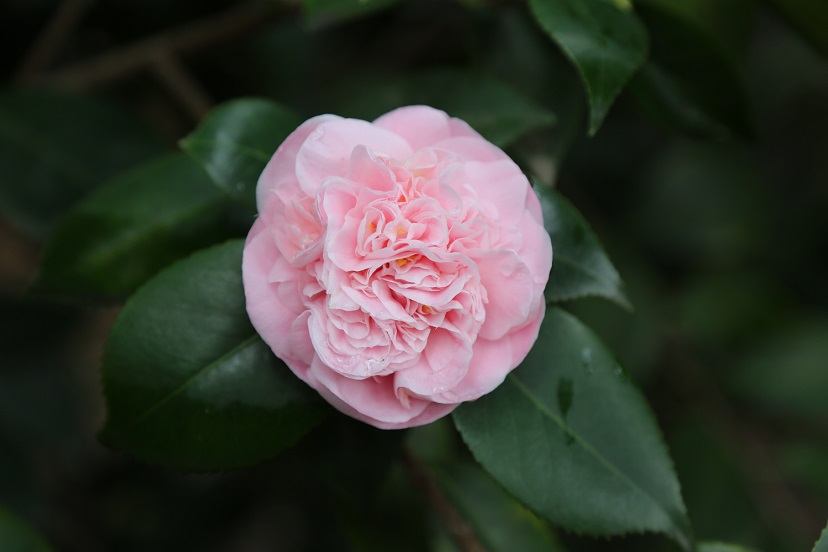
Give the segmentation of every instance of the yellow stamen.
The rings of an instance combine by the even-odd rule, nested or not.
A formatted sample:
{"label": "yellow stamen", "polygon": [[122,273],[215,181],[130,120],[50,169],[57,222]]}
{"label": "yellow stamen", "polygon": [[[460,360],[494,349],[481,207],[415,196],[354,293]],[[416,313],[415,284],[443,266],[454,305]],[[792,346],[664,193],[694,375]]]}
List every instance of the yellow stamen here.
{"label": "yellow stamen", "polygon": [[397,229],[397,234],[398,236],[402,236],[407,234],[407,230],[400,228]]}
{"label": "yellow stamen", "polygon": [[432,313],[432,309],[429,306],[423,305],[422,308],[423,313],[428,314]]}
{"label": "yellow stamen", "polygon": [[373,232],[372,233],[376,230],[376,225],[372,222],[371,221],[368,225],[369,232]]}
{"label": "yellow stamen", "polygon": [[409,259],[407,258],[400,258],[402,259],[398,259],[395,261],[397,265],[401,267],[406,265],[409,261]]}

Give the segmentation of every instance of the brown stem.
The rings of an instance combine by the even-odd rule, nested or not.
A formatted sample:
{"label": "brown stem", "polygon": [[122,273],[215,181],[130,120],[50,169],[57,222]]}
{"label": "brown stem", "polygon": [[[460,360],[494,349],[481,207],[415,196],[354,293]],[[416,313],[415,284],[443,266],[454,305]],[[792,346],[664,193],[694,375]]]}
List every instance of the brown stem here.
{"label": "brown stem", "polygon": [[487,552],[469,523],[463,517],[445,495],[436,481],[411,451],[405,449],[403,457],[405,465],[412,479],[439,517],[458,549],[464,552]]}
{"label": "brown stem", "polygon": [[[262,21],[270,11],[270,7],[261,1],[252,1],[235,7],[222,13],[166,31],[138,41],[130,45],[104,53],[85,61],[78,62],[44,77],[42,80],[56,86],[74,90],[84,90],[119,79],[157,63],[159,53],[180,56],[208,45],[227,40],[240,34]],[[281,2],[288,7],[294,5],[296,0]]]}
{"label": "brown stem", "polygon": [[214,104],[208,94],[200,84],[175,57],[166,52],[158,52],[153,64],[156,74],[162,82],[177,99],[187,112],[195,123],[201,120]]}
{"label": "brown stem", "polygon": [[14,79],[18,84],[27,82],[49,65],[55,54],[80,21],[94,0],[64,0],[50,20],[38,36],[34,43],[21,62]]}

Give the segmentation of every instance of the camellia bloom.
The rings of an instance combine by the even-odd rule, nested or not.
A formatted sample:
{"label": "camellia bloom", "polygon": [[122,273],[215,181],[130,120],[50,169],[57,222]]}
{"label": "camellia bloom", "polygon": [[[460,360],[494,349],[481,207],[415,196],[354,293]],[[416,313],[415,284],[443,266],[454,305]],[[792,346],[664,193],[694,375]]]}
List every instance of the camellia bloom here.
{"label": "camellia bloom", "polygon": [[243,273],[248,313],[259,334],[290,369],[340,411],[380,428],[401,428],[425,424],[445,415],[462,402],[473,400],[493,390],[526,356],[537,337],[545,309],[543,293],[551,268],[552,247],[543,226],[540,205],[525,176],[514,162],[465,123],[427,106],[409,106],[393,111],[372,122],[323,115],[306,121],[281,144],[257,182],[258,215],[244,248]]}

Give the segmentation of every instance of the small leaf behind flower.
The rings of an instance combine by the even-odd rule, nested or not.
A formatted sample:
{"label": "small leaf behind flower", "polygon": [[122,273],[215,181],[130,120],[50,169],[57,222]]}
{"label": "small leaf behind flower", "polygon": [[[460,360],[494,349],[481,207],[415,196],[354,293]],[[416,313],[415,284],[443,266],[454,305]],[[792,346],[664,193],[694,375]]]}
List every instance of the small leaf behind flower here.
{"label": "small leaf behind flower", "polygon": [[539,182],[535,182],[534,189],[540,200],[543,212],[544,224],[551,237],[553,248],[553,263],[549,281],[544,293],[548,301],[560,301],[580,298],[586,296],[599,296],[610,300],[629,310],[631,305],[623,290],[623,283],[600,243],[586,221],[570,202],[558,192]]}
{"label": "small leaf behind flower", "polygon": [[[475,457],[504,488],[539,515],[567,529],[597,535],[615,535],[633,532],[654,531],[669,535],[686,550],[691,549],[692,537],[676,474],[658,428],[645,400],[595,335],[572,316],[553,306],[548,310],[535,345],[524,362],[492,393],[458,408],[454,413],[455,423]],[[559,387],[566,386],[566,404],[561,404]]]}
{"label": "small leaf behind flower", "polygon": [[627,0],[530,0],[529,4],[539,24],[575,65],[586,88],[590,106],[589,134],[593,135],[597,131],[615,99],[627,82],[646,58],[648,41],[646,29],[636,16]]}
{"label": "small leaf behind flower", "polygon": [[750,27],[755,6],[749,1],[720,2],[716,0],[697,0],[693,2],[674,2],[670,0],[645,0],[638,7],[641,16],[647,24],[651,38],[651,57],[629,86],[644,108],[660,121],[691,134],[713,138],[723,138],[732,135],[750,136],[753,131],[746,86],[740,73],[734,50],[742,50],[744,46],[731,47],[726,39],[746,35],[739,27]]}
{"label": "small leaf behind flower", "polygon": [[274,102],[255,98],[232,100],[223,104],[208,114],[198,127],[180,142],[181,147],[203,165],[209,175],[218,186],[233,198],[255,209],[256,205],[255,192],[257,181],[265,166],[281,143],[302,123],[301,119],[288,109]]}
{"label": "small leaf behind flower", "polygon": [[552,125],[555,121],[555,115],[505,83],[484,74],[447,68],[421,72],[413,75],[360,79],[358,83],[346,89],[339,103],[341,114],[370,120],[401,106],[420,104],[428,105],[445,111],[451,116],[461,118],[489,140],[501,147],[506,147],[527,132]]}
{"label": "small leaf behind flower", "polygon": [[3,92],[0,96],[0,165],[4,169],[0,181],[0,212],[34,237],[43,237],[64,212],[99,185],[126,169],[164,151],[162,142],[137,119],[114,104],[99,98],[35,90]]}
{"label": "small leaf behind flower", "polygon": [[185,470],[213,470],[237,468],[262,461],[290,446],[319,422],[323,412],[315,395],[282,364],[256,334],[247,317],[241,274],[243,241],[235,240],[203,250],[167,268],[138,291],[125,305],[106,344],[103,367],[103,383],[109,416],[100,438],[110,446],[148,462]]}
{"label": "small leaf behind flower", "polygon": [[473,528],[475,533],[485,544],[487,550],[498,551],[513,550],[523,552],[561,552],[564,548],[558,543],[554,534],[546,524],[505,492],[478,466],[471,463],[459,461],[444,465],[433,465],[428,468],[433,474],[450,501],[455,505],[461,515]]}
{"label": "small leaf behind flower", "polygon": [[195,250],[230,237],[222,222],[226,196],[214,186],[199,164],[181,153],[161,157],[121,176],[95,191],[72,209],[59,223],[46,245],[40,270],[33,289],[35,293],[114,297],[126,296],[167,264]]}

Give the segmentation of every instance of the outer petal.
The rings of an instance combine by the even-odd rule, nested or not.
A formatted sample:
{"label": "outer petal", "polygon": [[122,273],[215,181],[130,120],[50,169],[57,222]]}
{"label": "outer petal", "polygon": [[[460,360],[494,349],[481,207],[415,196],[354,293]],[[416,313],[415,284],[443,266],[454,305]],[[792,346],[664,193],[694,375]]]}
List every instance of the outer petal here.
{"label": "outer petal", "polygon": [[488,162],[500,160],[509,158],[504,152],[492,144],[481,137],[455,136],[439,141],[432,146],[436,149],[442,149],[456,154],[468,161],[477,161]]}
{"label": "outer petal", "polygon": [[329,368],[317,357],[311,365],[309,376],[313,382],[312,386],[326,398],[330,400],[331,395],[361,415],[361,419],[368,419],[387,424],[406,424],[426,411],[431,402],[411,397],[405,406],[396,396],[392,377],[379,377],[360,380],[350,379],[335,372]]}
{"label": "outer petal", "polygon": [[538,303],[536,312],[528,324],[499,340],[476,339],[474,350],[467,374],[460,382],[449,391],[433,398],[436,402],[457,403],[476,399],[490,392],[500,385],[508,374],[523,361],[536,341],[545,312],[545,304],[543,300]]}
{"label": "outer petal", "polygon": [[482,285],[486,288],[489,302],[486,306],[486,319],[480,330],[479,337],[491,340],[500,339],[514,328],[522,326],[527,322],[533,305],[537,298],[533,276],[526,264],[518,256],[514,251],[503,250],[494,252],[487,252],[475,258],[480,271]]}
{"label": "outer petal", "polygon": [[527,201],[525,197],[527,192],[534,196],[528,181],[517,165],[510,159],[506,158],[491,162],[480,162],[472,161],[464,163],[462,170],[451,174],[452,183],[457,190],[467,188],[494,207],[498,214],[498,223],[503,224],[513,224],[518,222],[523,216],[527,208]]}
{"label": "outer petal", "polygon": [[382,116],[374,121],[375,125],[390,131],[404,138],[415,152],[452,136],[448,115],[444,112],[428,106],[420,105],[399,108]]}
{"label": "outer petal", "polygon": [[[523,238],[523,243],[519,254],[531,271],[536,290],[543,291],[549,278],[553,257],[553,252],[550,237],[543,226],[539,225],[528,210],[518,225],[519,230]],[[534,193],[530,191],[530,195],[534,198]]]}
{"label": "outer petal", "polygon": [[317,382],[306,381],[312,388],[316,389],[325,400],[335,408],[341,412],[353,418],[364,422],[380,429],[390,430],[414,427],[427,424],[445,416],[455,409],[460,404],[451,404],[431,403],[418,415],[404,422],[390,422],[370,417],[362,413],[350,406]]}
{"label": "outer petal", "polygon": [[414,152],[404,139],[393,133],[364,121],[353,119],[338,119],[324,122],[316,127],[302,144],[296,157],[296,175],[303,190],[309,195],[314,195],[325,179],[336,176],[343,177],[347,176],[353,149],[361,145],[373,150],[376,154],[398,159],[406,159]]}
{"label": "outer petal", "polygon": [[256,331],[278,356],[290,364],[291,360],[298,359],[299,351],[295,351],[290,341],[298,338],[292,328],[293,323],[301,313],[290,308],[289,304],[281,299],[279,291],[282,285],[293,286],[298,290],[293,282],[281,283],[271,283],[270,278],[273,267],[277,265],[283,265],[283,259],[270,233],[261,219],[257,219],[247,237],[243,255],[242,270],[247,312]]}
{"label": "outer petal", "polygon": [[256,192],[258,213],[265,213],[269,201],[277,186],[286,182],[295,181],[295,174],[296,156],[301,146],[311,133],[320,125],[326,122],[341,119],[334,115],[321,115],[307,120],[289,135],[276,151],[265,168],[258,181]]}
{"label": "outer petal", "polygon": [[396,373],[394,377],[394,387],[398,390],[402,388],[406,389],[417,395],[429,397],[446,391],[455,386],[466,375],[472,354],[471,344],[464,343],[450,332],[440,329],[435,329],[430,334],[426,348],[416,365]]}

